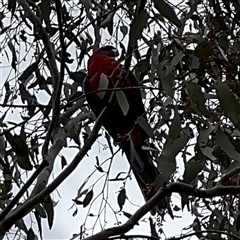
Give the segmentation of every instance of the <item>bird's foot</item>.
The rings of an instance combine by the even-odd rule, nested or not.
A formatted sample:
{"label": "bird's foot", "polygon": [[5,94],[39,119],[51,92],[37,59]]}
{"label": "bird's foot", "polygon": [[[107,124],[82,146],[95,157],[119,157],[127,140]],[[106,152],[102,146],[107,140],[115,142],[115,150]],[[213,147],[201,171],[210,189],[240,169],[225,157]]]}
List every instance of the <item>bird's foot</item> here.
{"label": "bird's foot", "polygon": [[146,186],[144,190],[144,191],[146,195],[146,196],[150,196],[153,191],[154,187],[154,184],[152,183],[150,184],[146,184]]}

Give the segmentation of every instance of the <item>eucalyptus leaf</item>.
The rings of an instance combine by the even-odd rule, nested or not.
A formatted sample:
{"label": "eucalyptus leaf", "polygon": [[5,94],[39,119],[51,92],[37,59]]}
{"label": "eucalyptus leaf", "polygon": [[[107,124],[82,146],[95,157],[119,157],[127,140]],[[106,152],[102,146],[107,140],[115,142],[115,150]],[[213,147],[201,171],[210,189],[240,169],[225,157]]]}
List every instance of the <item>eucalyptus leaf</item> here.
{"label": "eucalyptus leaf", "polygon": [[99,92],[96,94],[100,97],[99,98],[103,99],[103,98],[105,95],[106,91],[100,91],[102,90],[107,89],[109,83],[109,79],[107,77],[103,72],[100,76],[99,86],[98,90]]}
{"label": "eucalyptus leaf", "polygon": [[172,7],[170,7],[168,3],[166,1],[162,0],[153,0],[155,6],[159,12],[163,16],[178,27],[181,27],[182,24],[181,23]]}
{"label": "eucalyptus leaf", "polygon": [[54,211],[53,204],[52,200],[50,196],[49,195],[45,201],[44,200],[43,206],[47,215],[48,225],[49,225],[49,229],[51,229],[53,225],[54,215]]}
{"label": "eucalyptus leaf", "polygon": [[191,183],[198,175],[198,174],[202,171],[205,164],[205,158],[196,158],[194,157],[188,161],[185,166],[184,174],[183,175],[183,181],[186,183]]}
{"label": "eucalyptus leaf", "polygon": [[83,207],[84,207],[88,206],[92,199],[94,194],[93,191],[94,190],[90,190],[86,195],[83,201]]}
{"label": "eucalyptus leaf", "polygon": [[148,136],[153,138],[154,137],[153,130],[149,124],[146,118],[142,116],[140,116],[137,118],[137,122],[143,129],[148,135]]}
{"label": "eucalyptus leaf", "polygon": [[217,92],[217,96],[219,100],[221,106],[224,111],[225,114],[239,130],[240,128],[240,103],[232,93],[229,87],[226,83],[223,83],[218,81],[215,85],[215,88]]}
{"label": "eucalyptus leaf", "polygon": [[174,118],[172,124],[170,128],[169,135],[172,139],[175,139],[179,137],[181,132],[181,119],[179,114],[178,113],[177,109],[175,109],[174,114]]}
{"label": "eucalyptus leaf", "polygon": [[37,61],[33,63],[25,69],[21,75],[20,74],[19,80],[23,81],[24,80],[28,79],[30,76],[36,69],[38,67],[39,61]]}
{"label": "eucalyptus leaf", "polygon": [[70,72],[69,77],[73,80],[81,85],[83,84],[84,80],[87,75],[86,72],[82,71],[79,71],[75,72]]}
{"label": "eucalyptus leaf", "polygon": [[127,35],[128,31],[128,27],[124,25],[120,26],[120,31],[122,32],[123,36],[123,38]]}
{"label": "eucalyptus leaf", "polygon": [[222,131],[220,127],[219,127],[216,134],[216,142],[224,151],[229,157],[235,160],[240,161],[240,155],[236,150],[228,138],[226,134]]}
{"label": "eucalyptus leaf", "polygon": [[130,30],[130,46],[133,47],[134,47],[138,39],[141,37],[143,30],[147,23],[149,16],[146,10],[145,9],[141,12],[135,17],[131,25]]}
{"label": "eucalyptus leaf", "polygon": [[193,108],[201,113],[207,117],[210,117],[210,113],[207,109],[205,104],[206,100],[204,95],[201,89],[200,85],[199,85],[196,83],[192,82],[188,82],[186,85],[187,92],[191,100]]}
{"label": "eucalyptus leaf", "polygon": [[122,90],[118,91],[117,90],[116,95],[117,101],[124,115],[126,116],[129,110],[129,104],[127,98],[125,94]]}
{"label": "eucalyptus leaf", "polygon": [[121,211],[125,202],[126,198],[126,192],[125,188],[122,188],[118,195],[118,198],[117,199],[120,210]]}

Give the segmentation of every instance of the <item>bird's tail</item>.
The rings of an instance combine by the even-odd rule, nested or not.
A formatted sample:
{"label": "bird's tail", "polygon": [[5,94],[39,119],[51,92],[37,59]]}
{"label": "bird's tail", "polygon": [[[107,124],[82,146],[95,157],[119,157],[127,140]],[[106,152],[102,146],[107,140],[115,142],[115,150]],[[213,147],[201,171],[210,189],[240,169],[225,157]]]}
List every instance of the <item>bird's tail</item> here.
{"label": "bird's tail", "polygon": [[150,199],[155,193],[154,186],[154,182],[158,172],[156,168],[153,164],[148,151],[144,150],[141,147],[135,148],[128,141],[121,143],[121,146],[126,155],[131,167],[134,174],[146,201]]}

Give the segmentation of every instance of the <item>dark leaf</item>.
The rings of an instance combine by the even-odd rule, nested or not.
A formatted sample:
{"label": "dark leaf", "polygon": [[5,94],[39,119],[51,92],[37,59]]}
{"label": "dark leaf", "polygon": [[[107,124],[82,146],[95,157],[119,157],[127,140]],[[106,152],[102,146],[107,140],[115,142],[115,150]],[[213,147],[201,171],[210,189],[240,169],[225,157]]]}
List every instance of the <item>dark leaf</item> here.
{"label": "dark leaf", "polygon": [[70,72],[69,77],[74,81],[78,83],[82,86],[84,80],[87,75],[84,71],[79,71],[77,72]]}
{"label": "dark leaf", "polygon": [[[197,232],[201,231],[201,224],[198,218],[195,218],[194,222],[193,223],[193,229],[196,233]],[[199,239],[202,237],[202,233],[197,233],[199,234],[196,234]]]}
{"label": "dark leaf", "polygon": [[26,68],[20,76],[19,79],[20,80],[22,81],[28,79],[33,72],[36,71],[37,66],[38,68],[39,61],[38,61],[36,62],[35,62]]}
{"label": "dark leaf", "polygon": [[165,59],[158,64],[157,65],[157,72],[158,76],[161,78],[161,83],[163,88],[167,95],[171,97],[172,98],[174,98],[174,88],[173,90],[174,82],[173,73],[171,72],[167,74],[166,66],[166,64],[170,61],[167,59]]}
{"label": "dark leaf", "polygon": [[155,5],[155,6],[159,12],[160,13],[171,22],[177,26],[177,27],[181,27],[181,22],[178,18],[175,12],[172,7],[170,7],[168,3],[163,0],[153,0],[153,1]]}
{"label": "dark leaf", "polygon": [[32,116],[34,113],[36,107],[33,105],[38,103],[37,102],[37,101],[35,96],[30,94],[29,91],[28,92],[23,84],[21,84],[20,87],[20,92],[22,101],[24,104],[26,100],[28,104],[29,116]]}
{"label": "dark leaf", "polygon": [[188,208],[189,202],[189,198],[187,194],[180,194],[181,198],[181,203],[182,211],[184,208],[186,204]]}
{"label": "dark leaf", "polygon": [[78,212],[77,207],[73,214],[73,217],[77,215]]}
{"label": "dark leaf", "polygon": [[221,106],[224,111],[225,115],[232,121],[232,123],[240,129],[240,122],[239,118],[240,114],[240,104],[238,100],[236,98],[231,91],[229,87],[226,83],[223,83],[218,81],[215,85],[215,88],[217,92],[217,96],[220,102]]}
{"label": "dark leaf", "polygon": [[50,195],[47,199],[46,201],[45,199],[43,206],[46,212],[47,216],[47,217],[49,228],[50,229],[52,228],[54,216],[54,212],[53,203],[51,198]]}
{"label": "dark leaf", "polygon": [[[11,40],[10,41],[9,39],[8,46],[12,54],[12,61],[11,65],[14,70],[16,70],[16,66],[17,58],[16,52],[14,46],[15,45],[13,45]],[[10,1],[15,1],[13,0],[12,0]]]}
{"label": "dark leaf", "polygon": [[35,236],[34,232],[31,227],[27,232],[27,240],[35,240],[36,239]]}
{"label": "dark leaf", "polygon": [[40,16],[43,18],[46,25],[48,29],[51,27],[50,20],[50,16],[51,10],[50,1],[46,0],[41,0],[41,4],[40,2],[39,6],[41,10],[42,15]]}
{"label": "dark leaf", "polygon": [[121,211],[125,202],[126,198],[126,192],[125,188],[122,188],[118,195],[118,199],[117,199],[120,210]]}
{"label": "dark leaf", "polygon": [[135,67],[136,71],[141,72],[141,73],[147,71],[149,67],[149,60],[147,59],[142,59],[144,60],[140,60]]}
{"label": "dark leaf", "polygon": [[122,32],[123,36],[123,38],[127,35],[128,31],[128,27],[124,25],[122,26],[120,26],[120,31]]}
{"label": "dark leaf", "polygon": [[41,238],[42,238],[42,231],[41,218],[37,212],[34,212],[35,217],[37,222],[38,228],[39,233]]}
{"label": "dark leaf", "polygon": [[150,137],[154,138],[152,137],[154,137],[153,130],[149,124],[146,118],[145,118],[141,116],[137,118],[137,122],[149,136]]}
{"label": "dark leaf", "polygon": [[88,181],[88,177],[83,183],[78,190],[77,199],[79,199],[82,195],[87,193],[88,190],[87,189],[83,191],[82,191],[84,186],[85,186]]}
{"label": "dark leaf", "polygon": [[182,151],[183,147],[186,145],[190,138],[190,135],[191,129],[187,127],[183,128],[179,138],[174,139],[170,139],[170,138],[166,141],[161,152],[161,154],[157,159],[158,166],[161,173],[157,176],[156,187],[161,187],[164,182],[168,182],[171,176],[176,170],[176,157],[179,152]]}
{"label": "dark leaf", "polygon": [[37,213],[38,213],[41,218],[47,218],[46,212],[45,211],[43,207],[39,204],[37,205],[36,205],[35,209]]}
{"label": "dark leaf", "polygon": [[104,171],[101,166],[95,166],[98,171],[102,173],[104,172]]}
{"label": "dark leaf", "polygon": [[172,124],[170,128],[169,135],[172,139],[175,139],[179,137],[180,136],[181,128],[181,122],[180,115],[178,113],[177,109],[175,109],[174,114],[174,118]]}
{"label": "dark leaf", "polygon": [[[198,175],[202,170],[205,164],[205,159],[204,155],[203,158],[199,157],[197,160],[197,154],[196,157],[195,157],[191,159],[186,163],[185,170],[183,176],[183,181],[187,183],[191,183]],[[200,154],[199,154],[200,156],[202,155]]]}
{"label": "dark leaf", "polygon": [[62,170],[66,164],[67,166],[67,162],[66,159],[62,154],[61,159],[61,164]]}
{"label": "dark leaf", "polygon": [[222,131],[220,127],[219,127],[216,134],[216,142],[229,157],[235,160],[239,161],[240,157],[240,155],[236,150],[225,133]]}
{"label": "dark leaf", "polygon": [[176,211],[180,211],[182,209],[180,208],[176,205],[175,204],[173,210]]}
{"label": "dark leaf", "polygon": [[209,117],[210,117],[210,113],[207,109],[205,105],[206,100],[204,95],[199,84],[192,82],[188,82],[186,85],[186,87],[187,91],[192,103],[193,108],[198,112],[202,113],[204,116]]}
{"label": "dark leaf", "polygon": [[15,11],[16,7],[16,0],[8,0],[8,10],[10,10],[12,14],[13,15]]}
{"label": "dark leaf", "polygon": [[120,90],[121,91],[117,91],[116,94],[117,100],[120,107],[124,115],[126,116],[128,112],[129,108],[129,104],[126,96],[124,92]]}
{"label": "dark leaf", "polygon": [[99,98],[103,99],[104,95],[105,95],[106,91],[101,91],[107,89],[109,83],[109,79],[107,77],[104,73],[101,73],[99,84],[98,91],[100,91],[96,94],[100,97]]}
{"label": "dark leaf", "polygon": [[113,21],[113,16],[115,15],[111,14],[109,16],[110,19],[107,21],[107,28],[108,32],[110,35],[111,37],[113,34],[113,26],[114,22]]}
{"label": "dark leaf", "polygon": [[97,155],[96,157],[96,165],[99,166],[100,166],[99,159]]}
{"label": "dark leaf", "polygon": [[133,47],[134,47],[138,39],[141,37],[143,30],[147,23],[149,15],[148,14],[146,10],[143,10],[142,12],[135,17],[131,25],[130,30],[130,46]]}
{"label": "dark leaf", "polygon": [[23,169],[28,170],[32,170],[32,165],[29,159],[27,143],[21,138],[23,137],[16,135],[13,136],[10,132],[6,132],[5,135],[5,136],[7,140],[11,146],[16,155],[16,159],[19,166]]}
{"label": "dark leaf", "polygon": [[214,52],[213,48],[215,44],[215,43],[211,41],[207,41],[207,40],[202,42],[196,47],[195,52],[196,57],[206,59],[210,56],[214,54]]}
{"label": "dark leaf", "polygon": [[208,145],[209,137],[212,132],[215,128],[215,126],[211,126],[211,124],[208,128],[204,127],[206,128],[199,127],[199,135],[197,139],[197,141],[201,150],[202,153],[206,156],[213,160],[217,159],[215,158],[217,157],[213,155],[214,149],[209,146]]}
{"label": "dark leaf", "polygon": [[27,233],[27,228],[25,223],[23,219],[18,219],[20,220],[16,220],[15,225],[26,233]]}
{"label": "dark leaf", "polygon": [[5,156],[5,147],[6,145],[5,140],[3,135],[1,136],[0,137],[0,158],[4,158]]}
{"label": "dark leaf", "polygon": [[93,192],[94,191],[90,190],[85,197],[83,201],[83,207],[86,207],[91,201],[93,197]]}
{"label": "dark leaf", "polygon": [[240,215],[238,214],[235,225],[236,227],[236,231],[239,232],[240,228]]}
{"label": "dark leaf", "polygon": [[89,14],[89,11],[91,7],[91,1],[89,0],[80,0],[80,1],[84,6],[87,14],[88,12]]}
{"label": "dark leaf", "polygon": [[68,136],[69,138],[74,140],[75,143],[79,146],[80,146],[79,133],[80,135],[80,129],[77,129],[73,123],[70,127],[70,123],[68,120],[67,126],[69,123],[70,129],[68,131]]}
{"label": "dark leaf", "polygon": [[131,218],[132,216],[132,214],[128,213],[129,212],[122,211],[123,215],[127,217],[127,218]]}

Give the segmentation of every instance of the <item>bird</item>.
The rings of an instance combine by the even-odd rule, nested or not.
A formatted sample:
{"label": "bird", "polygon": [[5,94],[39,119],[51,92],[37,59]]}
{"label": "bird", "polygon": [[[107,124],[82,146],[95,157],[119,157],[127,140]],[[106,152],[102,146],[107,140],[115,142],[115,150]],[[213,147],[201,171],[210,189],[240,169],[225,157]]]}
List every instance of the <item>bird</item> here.
{"label": "bird", "polygon": [[[118,143],[125,154],[135,177],[146,201],[150,199],[155,193],[154,186],[153,184],[158,173],[158,172],[151,159],[148,151],[144,150],[143,146],[147,144],[149,137],[147,133],[137,122],[137,117],[147,118],[146,113],[142,99],[138,81],[132,72],[130,70],[127,76],[123,81],[120,88],[127,100],[129,106],[128,111],[124,113],[116,98],[113,100],[115,101],[111,107],[109,113],[104,120],[102,124],[116,143]],[[97,118],[108,103],[112,91],[106,91],[103,97],[98,91],[100,86],[100,82],[103,75],[107,78],[107,89],[111,89],[115,86],[124,67],[120,62],[115,59],[118,55],[117,48],[109,45],[100,48],[91,55],[88,61],[87,72],[87,76],[84,81],[83,88],[89,106]]]}

